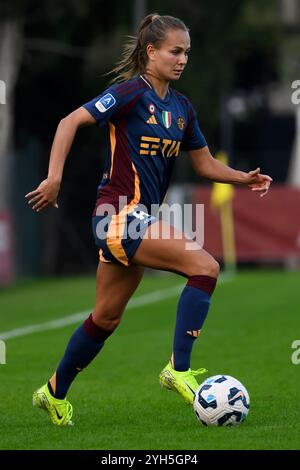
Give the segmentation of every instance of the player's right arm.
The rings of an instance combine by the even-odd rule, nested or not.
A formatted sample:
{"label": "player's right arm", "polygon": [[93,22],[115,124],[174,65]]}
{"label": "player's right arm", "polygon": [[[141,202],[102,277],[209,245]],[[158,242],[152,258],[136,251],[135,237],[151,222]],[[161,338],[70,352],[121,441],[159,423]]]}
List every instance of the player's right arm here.
{"label": "player's right arm", "polygon": [[80,107],[61,120],[57,128],[51,149],[48,173],[47,178],[41,182],[39,186],[34,190],[25,195],[28,200],[28,204],[32,204],[32,209],[38,212],[43,209],[49,204],[57,208],[57,198],[60,188],[64,165],[77,131],[79,128],[96,124],[96,120],[84,107]]}

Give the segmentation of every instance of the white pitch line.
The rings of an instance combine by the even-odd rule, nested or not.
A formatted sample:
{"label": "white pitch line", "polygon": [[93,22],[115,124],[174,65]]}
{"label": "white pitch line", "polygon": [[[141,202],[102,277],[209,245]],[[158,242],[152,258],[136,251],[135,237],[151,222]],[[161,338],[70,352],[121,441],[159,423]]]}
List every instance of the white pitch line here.
{"label": "white pitch line", "polygon": [[[87,315],[92,311],[90,310],[83,311],[54,320],[42,323],[30,325],[23,327],[0,333],[0,339],[5,340],[18,337],[23,337],[33,333],[61,328],[65,326],[74,324],[85,319]],[[173,297],[175,295],[180,293],[185,284],[181,284],[154,292],[151,292],[130,300],[126,309],[127,310],[133,309],[145,305],[153,303]],[[228,281],[232,279],[232,277],[225,277],[224,275],[219,278],[218,285]]]}
{"label": "white pitch line", "polygon": [[[91,313],[91,309],[79,312],[71,315],[47,322],[31,325],[24,327],[11,330],[6,332],[0,333],[0,338],[4,340],[18,337],[22,337],[34,333],[49,330],[61,328],[65,326],[74,324],[85,319],[87,315]],[[144,305],[153,303],[172,297],[183,289],[183,285],[177,285],[172,287],[155,292],[147,293],[129,301],[127,308],[127,310],[136,308]]]}

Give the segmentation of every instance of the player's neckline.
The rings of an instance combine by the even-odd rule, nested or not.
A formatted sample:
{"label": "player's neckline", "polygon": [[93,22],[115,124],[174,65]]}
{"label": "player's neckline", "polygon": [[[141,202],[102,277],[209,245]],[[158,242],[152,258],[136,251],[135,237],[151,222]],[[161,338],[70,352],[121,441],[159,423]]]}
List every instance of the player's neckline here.
{"label": "player's neckline", "polygon": [[144,75],[140,75],[140,78],[146,83],[156,96],[162,103],[166,103],[169,101],[170,97],[170,91],[169,86],[167,92],[165,98],[161,98],[156,92],[149,79]]}

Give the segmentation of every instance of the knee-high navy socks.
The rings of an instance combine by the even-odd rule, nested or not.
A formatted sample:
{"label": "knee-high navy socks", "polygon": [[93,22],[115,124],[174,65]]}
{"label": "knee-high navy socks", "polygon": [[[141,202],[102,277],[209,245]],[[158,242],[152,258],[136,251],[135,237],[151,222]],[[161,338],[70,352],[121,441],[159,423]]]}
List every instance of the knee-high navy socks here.
{"label": "knee-high navy socks", "polygon": [[177,314],[174,337],[173,348],[173,366],[176,371],[187,371],[190,367],[190,360],[193,343],[199,334],[208,312],[210,304],[210,299],[216,284],[216,279],[209,276],[191,276],[182,292],[179,300]]}
{"label": "knee-high navy socks", "polygon": [[109,337],[112,331],[105,330],[97,326],[93,321],[91,314],[77,330],[73,334],[70,339],[63,357],[60,362],[55,373],[48,383],[49,390],[55,398],[62,399],[66,396],[68,390],[71,384],[77,375],[83,368],[87,367],[90,363],[100,351],[104,345],[104,341]]}

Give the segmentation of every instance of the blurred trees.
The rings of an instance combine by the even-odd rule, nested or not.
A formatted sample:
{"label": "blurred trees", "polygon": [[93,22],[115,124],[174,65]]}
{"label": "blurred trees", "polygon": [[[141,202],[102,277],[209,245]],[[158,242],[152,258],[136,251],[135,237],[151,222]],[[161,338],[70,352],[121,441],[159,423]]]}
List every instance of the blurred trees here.
{"label": "blurred trees", "polygon": [[[19,95],[31,98],[32,116],[25,124],[31,126],[30,130],[37,129],[35,102],[43,102],[47,108],[48,120],[47,129],[42,129],[44,137],[52,120],[56,122],[58,116],[69,111],[105,87],[107,80],[101,75],[109,70],[118,58],[121,51],[125,35],[133,33],[134,1],[115,0],[111,2],[96,0],[66,0],[62,2],[58,0],[14,0],[0,5],[0,18],[13,17],[20,19],[24,24],[24,48],[22,78],[18,85]],[[209,0],[191,0],[183,2],[179,0],[148,0],[147,12],[157,11],[161,14],[170,14],[181,17],[191,30],[192,48],[189,66],[180,83],[176,85],[191,98],[203,117],[205,129],[215,140],[220,108],[220,97],[234,87],[250,88],[268,83],[277,79],[278,62],[278,45],[280,41],[280,30],[274,0],[224,0],[220,3]]]}
{"label": "blurred trees", "polygon": [[18,76],[21,59],[22,49],[22,26],[17,19],[8,19],[0,23],[0,78],[5,84],[5,104],[0,106],[0,198],[0,212],[6,210],[8,205],[8,197],[10,184],[10,178],[11,162],[13,142],[13,129],[14,125],[13,118],[13,108],[14,88]]}

